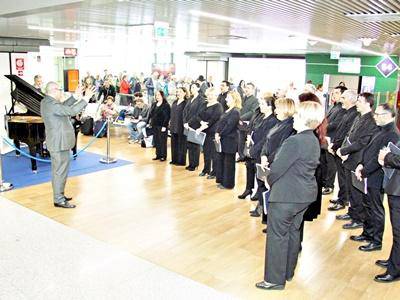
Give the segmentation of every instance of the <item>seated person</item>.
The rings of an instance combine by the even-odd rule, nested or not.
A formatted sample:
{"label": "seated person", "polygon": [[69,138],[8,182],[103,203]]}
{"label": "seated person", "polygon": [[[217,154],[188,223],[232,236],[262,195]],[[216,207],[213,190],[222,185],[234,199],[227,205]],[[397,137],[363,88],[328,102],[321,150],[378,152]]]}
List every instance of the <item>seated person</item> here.
{"label": "seated person", "polygon": [[132,114],[131,119],[127,126],[129,133],[129,143],[140,142],[143,137],[143,128],[146,127],[147,122],[149,113],[149,109],[148,105],[144,103],[143,97],[142,93],[138,92],[139,93],[135,93],[135,101],[136,103]]}
{"label": "seated person", "polygon": [[100,112],[100,119],[105,121],[107,118],[111,117],[113,118],[117,116],[118,114],[117,107],[115,103],[114,102],[114,97],[110,96],[108,96],[105,102],[101,105],[99,110]]}

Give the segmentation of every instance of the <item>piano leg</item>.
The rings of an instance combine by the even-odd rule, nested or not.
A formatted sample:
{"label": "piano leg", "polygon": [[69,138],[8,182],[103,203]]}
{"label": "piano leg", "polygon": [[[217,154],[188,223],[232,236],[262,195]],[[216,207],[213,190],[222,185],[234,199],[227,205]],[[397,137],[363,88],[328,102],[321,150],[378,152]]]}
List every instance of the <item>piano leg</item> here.
{"label": "piano leg", "polygon": [[[18,149],[20,149],[20,141],[15,139],[14,142],[15,147]],[[16,150],[16,156],[19,157],[20,155],[20,151]]]}
{"label": "piano leg", "polygon": [[[36,157],[37,149],[37,145],[29,145],[29,151],[31,156]],[[37,172],[37,164],[36,160],[31,158],[31,168],[33,172]]]}

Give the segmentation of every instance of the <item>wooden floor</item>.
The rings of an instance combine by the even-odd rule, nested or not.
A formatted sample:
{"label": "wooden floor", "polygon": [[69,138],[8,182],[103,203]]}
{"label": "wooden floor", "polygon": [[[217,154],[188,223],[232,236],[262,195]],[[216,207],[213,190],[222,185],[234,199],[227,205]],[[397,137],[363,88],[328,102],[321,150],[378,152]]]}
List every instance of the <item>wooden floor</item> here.
{"label": "wooden floor", "polygon": [[[335,214],[326,210],[329,197],[324,199],[323,212],[318,220],[306,224],[303,248],[293,282],[288,283],[284,291],[261,291],[254,287],[254,283],[263,279],[265,240],[259,218],[250,218],[248,212],[255,203],[248,200],[238,200],[237,195],[244,190],[245,168],[243,164],[237,165],[237,185],[233,191],[219,190],[214,181],[197,176],[200,171],[188,172],[182,167],[171,166],[166,162],[153,162],[154,150],[127,144],[125,128],[114,128],[112,134],[112,154],[119,158],[134,161],[130,165],[76,177],[69,178],[66,194],[74,197],[77,208],[72,210],[53,208],[51,185],[47,183],[7,192],[3,196],[79,231],[128,251],[133,254],[221,291],[243,299],[396,299],[400,290],[400,283],[386,284],[375,283],[372,278],[385,270],[373,264],[376,259],[387,259],[391,245],[391,226],[387,217],[383,251],[364,253],[356,249],[360,244],[349,240],[349,236],[360,232],[359,230],[347,231],[341,229],[342,222],[335,220]],[[100,139],[88,150],[98,153],[104,153],[106,139]],[[79,144],[84,145],[89,141],[89,137],[79,136]]]}

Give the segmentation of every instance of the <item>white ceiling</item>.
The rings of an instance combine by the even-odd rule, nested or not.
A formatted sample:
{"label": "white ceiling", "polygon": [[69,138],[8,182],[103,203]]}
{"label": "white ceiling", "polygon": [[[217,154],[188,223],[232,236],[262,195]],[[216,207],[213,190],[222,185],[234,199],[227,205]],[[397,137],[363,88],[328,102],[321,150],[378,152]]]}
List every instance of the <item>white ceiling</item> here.
{"label": "white ceiling", "polygon": [[[400,33],[400,2],[396,0],[345,0],[341,1],[293,0],[246,1],[242,0],[179,0],[175,1],[161,0],[127,1],[94,0],[90,1],[52,0],[31,1],[24,0],[16,2],[1,0],[0,5],[0,36],[45,38],[53,40],[83,43],[99,39],[109,43],[123,39],[135,39],[139,42],[153,38],[153,24],[157,21],[169,22],[169,40],[186,51],[203,50],[226,52],[237,52],[299,54],[318,52],[329,52],[333,49],[339,50],[343,53],[369,54],[378,53],[400,54],[400,41],[395,35]],[[31,26],[74,30],[77,32],[63,32],[27,29]],[[368,37],[376,39],[368,48],[361,45],[360,37]],[[228,39],[231,35],[242,37],[245,39]],[[318,40],[317,44],[311,45],[308,40]]]}

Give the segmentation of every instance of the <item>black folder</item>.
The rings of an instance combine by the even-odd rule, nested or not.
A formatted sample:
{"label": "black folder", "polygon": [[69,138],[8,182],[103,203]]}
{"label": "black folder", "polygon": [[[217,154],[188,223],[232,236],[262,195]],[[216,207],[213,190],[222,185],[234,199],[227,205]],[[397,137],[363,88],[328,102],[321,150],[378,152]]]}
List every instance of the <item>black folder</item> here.
{"label": "black folder", "polygon": [[263,181],[266,180],[266,179],[270,172],[270,169],[268,168],[264,168],[260,165],[262,164],[256,164],[256,175],[258,179]]}

